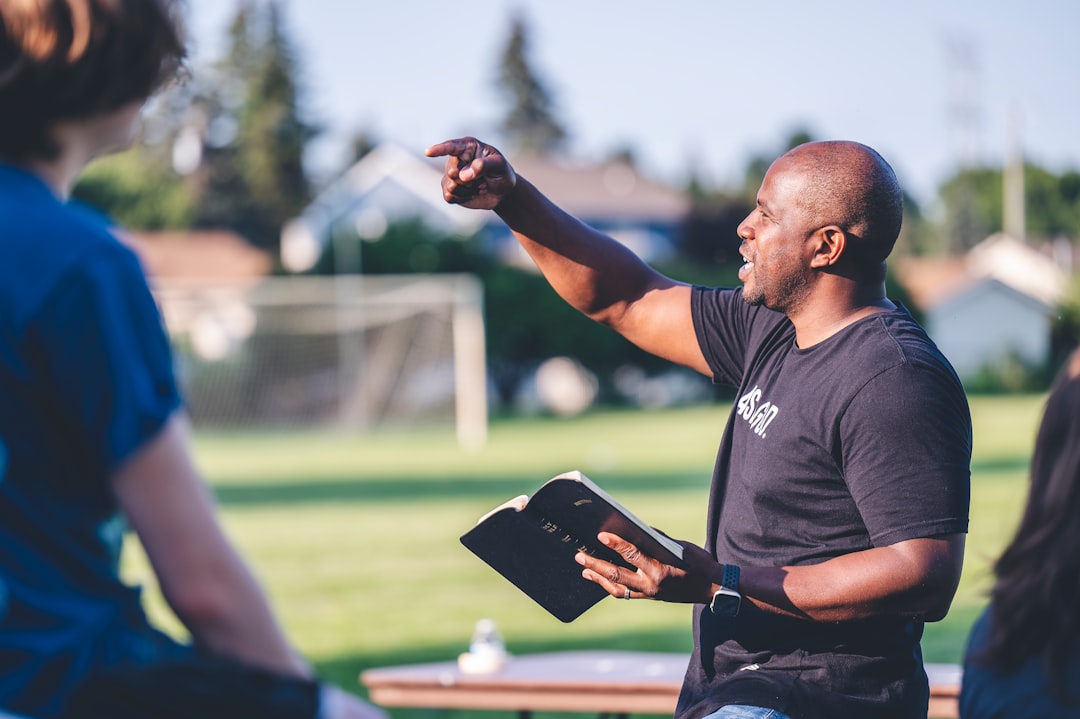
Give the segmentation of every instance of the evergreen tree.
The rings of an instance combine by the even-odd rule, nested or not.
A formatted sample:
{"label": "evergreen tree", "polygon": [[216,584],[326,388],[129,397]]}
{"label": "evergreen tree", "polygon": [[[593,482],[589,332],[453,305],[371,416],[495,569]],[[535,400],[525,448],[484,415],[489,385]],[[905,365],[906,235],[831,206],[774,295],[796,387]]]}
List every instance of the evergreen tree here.
{"label": "evergreen tree", "polygon": [[507,113],[500,125],[500,130],[512,151],[544,153],[556,150],[564,143],[567,133],[554,114],[552,97],[543,83],[530,66],[528,59],[528,40],[525,22],[519,15],[512,20],[510,37],[502,55],[497,84],[508,104]]}
{"label": "evergreen tree", "polygon": [[305,144],[316,134],[314,129],[299,117],[296,58],[283,30],[279,2],[272,2],[266,7],[267,37],[257,56],[247,87],[248,98],[240,118],[239,136],[241,140],[239,158],[245,181],[275,238],[284,222],[299,213],[311,198],[302,163]]}
{"label": "evergreen tree", "polygon": [[302,163],[304,148],[317,130],[300,116],[297,59],[285,32],[279,0],[242,0],[229,28],[229,50],[215,71],[215,82],[200,100],[208,117],[206,124],[206,146],[203,163],[195,180],[200,198],[199,225],[231,227],[256,244],[277,252],[282,224],[299,213],[311,198]]}

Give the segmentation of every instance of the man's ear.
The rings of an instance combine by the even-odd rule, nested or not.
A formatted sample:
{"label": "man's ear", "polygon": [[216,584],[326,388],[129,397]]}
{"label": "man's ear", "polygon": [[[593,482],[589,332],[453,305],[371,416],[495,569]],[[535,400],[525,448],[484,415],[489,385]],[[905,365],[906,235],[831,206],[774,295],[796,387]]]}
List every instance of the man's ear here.
{"label": "man's ear", "polygon": [[819,229],[814,234],[813,240],[815,244],[813,257],[811,259],[811,268],[822,268],[836,265],[847,248],[848,237],[842,229],[834,225],[830,225]]}

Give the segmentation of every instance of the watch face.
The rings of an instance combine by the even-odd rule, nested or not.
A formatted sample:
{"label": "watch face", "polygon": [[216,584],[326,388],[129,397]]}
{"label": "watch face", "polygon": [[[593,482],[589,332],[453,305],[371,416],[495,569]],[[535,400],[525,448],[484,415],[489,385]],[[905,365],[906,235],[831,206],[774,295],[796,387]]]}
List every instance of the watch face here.
{"label": "watch face", "polygon": [[715,593],[712,601],[710,605],[710,609],[713,614],[717,616],[728,617],[733,617],[737,615],[741,604],[741,596],[732,590],[722,589]]}

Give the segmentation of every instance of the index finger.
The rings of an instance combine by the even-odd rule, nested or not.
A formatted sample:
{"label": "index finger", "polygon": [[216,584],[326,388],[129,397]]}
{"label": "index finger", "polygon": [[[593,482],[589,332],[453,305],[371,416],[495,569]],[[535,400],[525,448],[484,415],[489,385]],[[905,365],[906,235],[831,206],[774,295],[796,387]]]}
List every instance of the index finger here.
{"label": "index finger", "polygon": [[644,563],[648,561],[656,561],[643,552],[635,545],[616,535],[608,532],[601,532],[597,535],[600,542],[620,555],[630,564],[636,568],[641,568]]}
{"label": "index finger", "polygon": [[[426,157],[438,157],[450,155],[460,158],[470,149],[470,144],[476,144],[476,141],[471,138],[458,138],[445,141],[426,148],[425,153]],[[475,154],[475,148],[472,153]]]}

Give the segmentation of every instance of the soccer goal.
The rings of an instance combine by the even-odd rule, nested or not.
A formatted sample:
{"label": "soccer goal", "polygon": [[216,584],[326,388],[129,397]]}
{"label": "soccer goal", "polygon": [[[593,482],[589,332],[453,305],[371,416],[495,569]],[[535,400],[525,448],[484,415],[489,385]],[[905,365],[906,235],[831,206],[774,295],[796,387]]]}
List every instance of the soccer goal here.
{"label": "soccer goal", "polygon": [[361,275],[266,278],[255,283],[226,285],[209,282],[172,282],[157,285],[154,290],[175,348],[178,373],[195,426],[229,428],[334,426],[362,430],[453,423],[462,446],[482,446],[487,434],[487,398],[482,291],[479,281],[471,275],[428,275]]}

